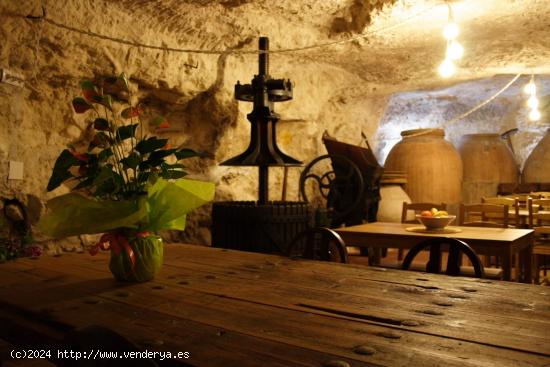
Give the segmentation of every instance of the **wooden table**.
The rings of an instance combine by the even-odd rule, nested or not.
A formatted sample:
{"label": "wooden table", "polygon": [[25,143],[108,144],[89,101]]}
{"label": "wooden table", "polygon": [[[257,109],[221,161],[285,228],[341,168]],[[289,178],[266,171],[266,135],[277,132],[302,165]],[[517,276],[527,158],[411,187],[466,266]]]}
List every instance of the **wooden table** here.
{"label": "wooden table", "polygon": [[28,347],[56,346],[71,329],[97,324],[112,328],[145,350],[171,352],[189,352],[190,358],[179,362],[192,366],[237,367],[347,366],[328,362],[343,361],[352,366],[550,366],[550,289],[541,286],[365,267],[358,265],[291,260],[282,257],[187,245],[166,245],[164,268],[154,281],[140,284],[116,283],[107,269],[107,255],[67,254],[57,258],[43,257],[37,260],[21,259],[16,262],[0,265],[0,338]]}
{"label": "wooden table", "polygon": [[512,258],[515,253],[519,258],[518,280],[529,283],[532,279],[531,268],[531,259],[534,236],[532,229],[508,229],[477,227],[452,227],[461,229],[460,233],[446,234],[419,233],[407,231],[406,228],[417,226],[409,224],[378,222],[364,224],[336,229],[347,245],[377,248],[390,248],[409,249],[418,243],[430,237],[451,237],[465,241],[480,255],[500,256],[502,260],[503,276],[504,280],[511,280]]}

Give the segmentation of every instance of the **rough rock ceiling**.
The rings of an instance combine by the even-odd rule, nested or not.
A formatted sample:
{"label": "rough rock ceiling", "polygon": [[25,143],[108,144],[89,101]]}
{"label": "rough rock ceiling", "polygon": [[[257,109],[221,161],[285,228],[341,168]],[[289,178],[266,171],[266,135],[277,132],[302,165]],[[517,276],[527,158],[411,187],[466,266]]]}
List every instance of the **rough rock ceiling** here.
{"label": "rough rock ceiling", "polygon": [[[460,40],[466,51],[459,65],[460,69],[454,78],[443,80],[437,76],[436,69],[444,54],[446,44],[440,32],[447,19],[447,8],[443,0],[277,0],[200,0],[196,1],[164,0],[157,1],[137,0],[108,0],[109,4],[130,13],[140,26],[160,33],[174,40],[170,46],[222,49],[234,46],[244,39],[254,40],[259,35],[271,36],[273,49],[290,48],[346,39],[360,34],[391,27],[417,13],[423,13],[398,27],[370,34],[359,40],[344,44],[288,54],[284,54],[285,60],[303,62],[323,62],[337,65],[367,81],[387,86],[395,90],[436,87],[464,80],[486,77],[496,74],[524,72],[549,73],[550,6],[548,0],[477,0],[451,1],[457,23],[461,26]],[[254,49],[255,41],[244,45],[244,49]]]}

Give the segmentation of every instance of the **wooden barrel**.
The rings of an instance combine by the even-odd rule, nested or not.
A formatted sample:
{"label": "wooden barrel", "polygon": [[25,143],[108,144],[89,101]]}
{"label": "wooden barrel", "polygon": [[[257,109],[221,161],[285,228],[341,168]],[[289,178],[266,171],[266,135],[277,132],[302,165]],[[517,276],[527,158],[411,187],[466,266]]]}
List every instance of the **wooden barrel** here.
{"label": "wooden barrel", "polygon": [[522,183],[546,183],[550,182],[550,128],[544,137],[539,142],[533,150],[525,162],[522,177]]}
{"label": "wooden barrel", "polygon": [[480,203],[482,197],[493,196],[497,195],[498,187],[499,183],[517,183],[519,178],[519,170],[512,152],[502,139],[499,134],[469,134],[463,136],[459,144],[459,151],[462,159],[463,167],[463,185],[462,189],[463,201],[466,203]]}
{"label": "wooden barrel", "polygon": [[461,202],[462,166],[462,162],[459,154],[452,144],[444,139],[444,129],[415,129],[401,132],[402,139],[390,151],[385,162],[385,170],[405,171],[407,176],[407,182],[404,187],[413,202],[426,202],[439,203],[443,202],[449,204]]}

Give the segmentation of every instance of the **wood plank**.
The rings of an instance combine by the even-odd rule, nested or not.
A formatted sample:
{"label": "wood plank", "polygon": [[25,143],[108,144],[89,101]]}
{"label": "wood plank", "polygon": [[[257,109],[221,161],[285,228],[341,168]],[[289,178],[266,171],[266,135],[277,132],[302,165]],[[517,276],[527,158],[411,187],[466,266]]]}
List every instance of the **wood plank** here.
{"label": "wood plank", "polygon": [[[197,271],[198,264],[191,262],[186,263],[176,256],[171,256],[167,250],[167,264],[158,281],[147,284],[113,289],[113,285],[103,282],[110,276],[106,268],[105,257],[100,261],[86,261],[87,257],[73,258],[72,254],[63,261],[68,265],[60,268],[58,260],[47,259],[43,262],[36,262],[19,274],[22,281],[35,280],[34,285],[37,290],[39,286],[46,286],[46,295],[39,303],[59,306],[63,302],[75,302],[89,293],[81,288],[84,282],[92,283],[100,281],[94,288],[94,294],[113,302],[122,302],[132,309],[140,309],[155,310],[165,316],[182,318],[203,324],[213,324],[217,327],[222,327],[249,335],[254,338],[267,338],[273,342],[296,345],[305,343],[299,347],[325,353],[327,348],[332,348],[338,356],[344,348],[347,357],[356,357],[347,344],[332,344],[334,337],[334,329],[339,330],[343,324],[345,332],[344,340],[350,340],[359,337],[365,333],[378,336],[379,330],[392,330],[407,335],[407,347],[423,349],[422,345],[436,345],[436,351],[429,348],[416,361],[428,361],[428,355],[437,354],[440,361],[456,358],[456,344],[450,349],[454,352],[441,354],[437,347],[441,347],[441,337],[423,334],[409,330],[401,330],[362,320],[347,320],[344,316],[326,315],[320,310],[297,310],[295,303],[303,299],[318,300],[323,294],[315,289],[323,288],[327,280],[324,271],[336,269],[349,277],[348,268],[310,262],[297,262],[284,259],[280,266],[265,264],[261,264],[264,268],[239,268],[239,260],[241,265],[250,265],[249,256],[243,262],[242,257],[224,254],[219,261],[234,260],[230,267],[224,270],[221,266],[213,265],[205,269],[208,273],[213,274],[214,278],[205,276]],[[35,290],[28,288],[26,293],[20,291],[13,301],[22,303],[24,307],[34,307],[37,301]],[[529,363],[531,355],[510,350],[510,354],[494,353],[483,350],[494,358],[503,358],[506,364],[509,358]],[[346,290],[352,296],[353,291],[359,289],[368,290],[363,280],[352,274],[358,269],[351,267],[351,280],[361,282]],[[298,337],[275,322],[289,312],[292,324],[287,319],[283,324],[287,329],[300,324]],[[270,326],[275,332],[266,336],[257,326],[262,317],[267,318]],[[195,251],[189,247],[178,248],[175,253],[185,257],[190,254],[194,256],[210,249],[202,249]],[[306,289],[306,293],[302,298],[286,299],[290,290],[293,281],[298,293]],[[111,292],[120,292],[122,289],[137,289],[135,295],[122,299]],[[356,295],[357,299],[351,298],[353,307],[360,307],[366,296]],[[392,354],[401,358],[412,352],[409,348],[400,352],[392,350]],[[308,290],[308,283],[303,287],[301,279],[305,274],[309,274],[308,282],[315,286]],[[253,281],[256,276],[257,285],[240,286],[238,282],[244,280]],[[4,285],[0,290],[0,299],[5,299],[4,295],[12,290]],[[325,344],[316,344],[316,336],[320,329]],[[183,272],[189,284],[179,284],[181,278],[176,277]],[[281,275],[286,269],[286,262],[292,266],[287,277]],[[265,287],[264,278],[279,276]],[[313,327],[306,325],[301,329],[302,324],[306,324],[312,319],[316,320]],[[178,308],[184,307],[186,312],[183,316],[176,312]],[[394,348],[390,339],[389,346],[382,342],[381,348]],[[485,345],[474,344],[476,348],[495,349]],[[337,289],[330,297],[346,294]],[[12,275],[9,279],[15,287],[19,284]],[[455,283],[451,280],[448,285],[458,291]],[[383,284],[382,281],[366,280],[373,284]],[[408,285],[390,283],[394,287],[403,287]],[[327,323],[332,326],[332,329],[320,328]],[[233,274],[227,274],[232,267],[238,270]],[[383,272],[371,271],[368,273],[383,275]],[[272,262],[277,258],[269,257],[264,258]],[[161,300],[149,298],[159,298],[157,293],[162,293]],[[59,318],[64,319],[63,313],[59,312]],[[262,290],[268,297],[261,297]],[[160,290],[146,286],[153,287],[161,286]],[[228,313],[231,317],[220,316]],[[382,358],[380,362],[389,363]],[[0,272],[4,273],[4,269],[0,267]],[[434,283],[440,278],[434,277]],[[248,313],[260,315],[254,317]],[[487,284],[479,283],[484,288]],[[424,282],[416,280],[416,284]],[[305,334],[308,338],[300,338]],[[243,316],[243,306],[246,312]],[[530,356],[517,357],[526,354]],[[299,285],[295,280],[300,279]],[[269,292],[273,288],[276,292]],[[240,323],[243,319],[247,322]],[[74,270],[80,270],[80,274]]]}

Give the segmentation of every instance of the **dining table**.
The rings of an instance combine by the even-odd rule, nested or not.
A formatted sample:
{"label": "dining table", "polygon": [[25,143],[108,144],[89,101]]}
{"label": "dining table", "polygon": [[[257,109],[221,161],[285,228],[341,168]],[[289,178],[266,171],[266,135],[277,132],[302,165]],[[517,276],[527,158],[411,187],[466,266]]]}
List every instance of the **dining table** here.
{"label": "dining table", "polygon": [[[109,254],[101,253],[93,257],[86,253],[65,253],[61,256],[43,256],[37,259],[24,258],[0,265],[0,348],[0,364],[28,357],[33,351],[46,351],[52,356],[45,361],[73,366],[96,365],[92,360],[118,358],[120,365],[137,365],[138,359],[160,366],[265,367],[460,366],[550,366],[550,288],[524,284],[372,267],[289,258],[281,256],[182,244],[166,244],[163,267],[154,280],[142,283],[117,282],[108,270]],[[93,327],[110,330],[137,349],[132,353],[114,348],[117,344],[104,345],[97,338],[94,344],[76,343],[85,331]],[[105,354],[105,347],[119,354]]]}
{"label": "dining table", "polygon": [[454,238],[466,242],[478,255],[497,256],[501,258],[503,274],[503,280],[512,280],[512,273],[514,254],[517,259],[516,280],[527,283],[532,283],[532,275],[531,262],[534,239],[534,233],[533,229],[497,228],[461,226],[449,226],[442,230],[430,231],[418,225],[388,222],[372,222],[347,227],[337,228],[337,232],[348,246],[366,247],[374,249],[386,248],[409,249],[426,239],[435,237]]}

